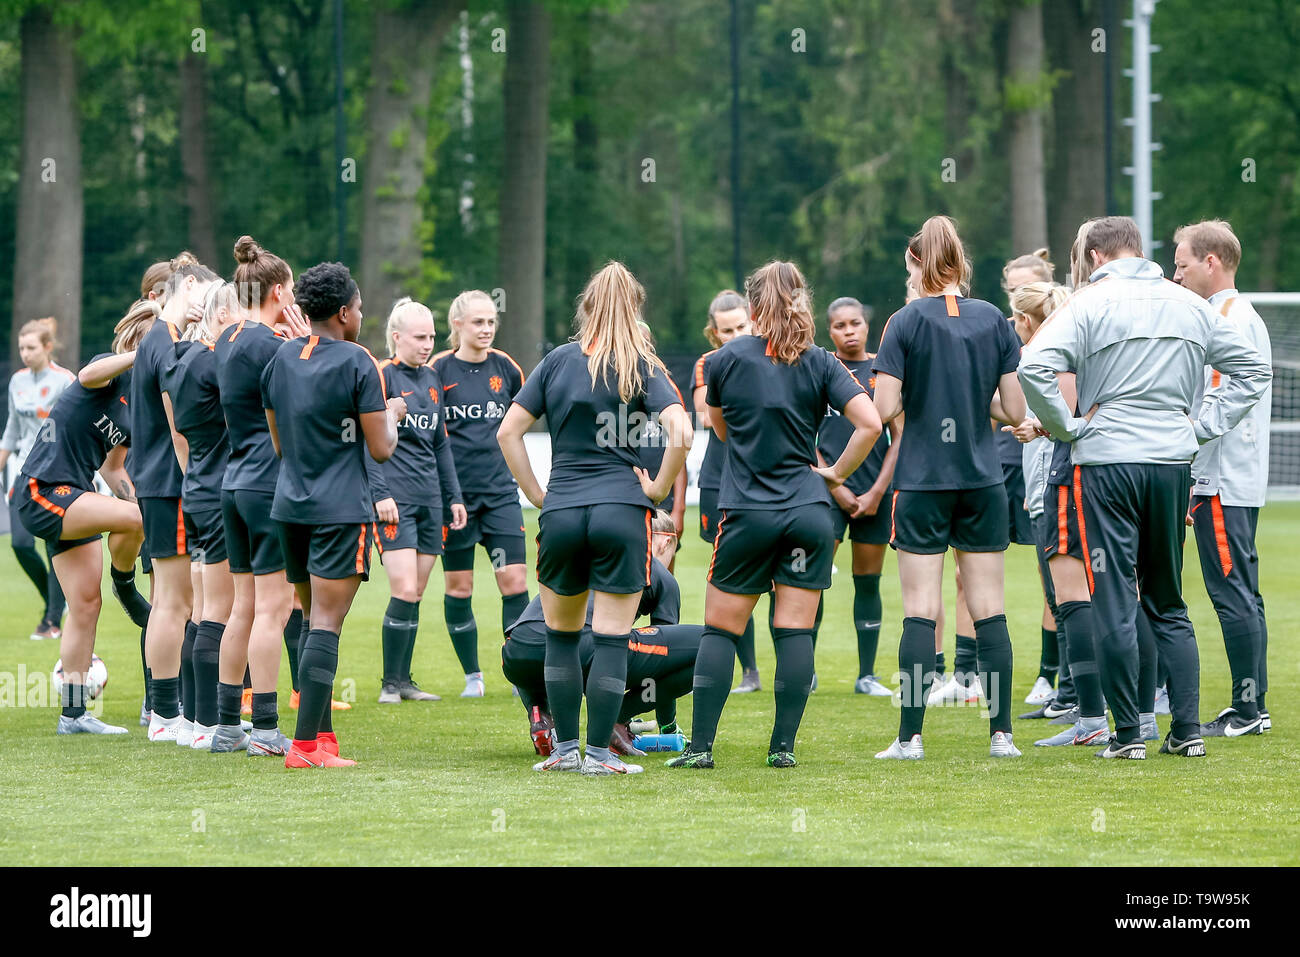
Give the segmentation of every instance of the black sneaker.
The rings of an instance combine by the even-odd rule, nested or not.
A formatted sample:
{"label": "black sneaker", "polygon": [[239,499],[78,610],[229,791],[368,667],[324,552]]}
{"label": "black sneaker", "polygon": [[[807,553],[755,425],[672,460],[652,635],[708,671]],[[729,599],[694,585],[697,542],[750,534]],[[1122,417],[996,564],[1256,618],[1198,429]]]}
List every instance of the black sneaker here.
{"label": "black sneaker", "polygon": [[688,747],[683,753],[666,761],[665,766],[672,768],[685,768],[712,769],[714,765],[711,751],[697,752],[692,750]]}
{"label": "black sneaker", "polygon": [[1216,719],[1201,725],[1200,732],[1203,737],[1232,737],[1262,734],[1262,717],[1258,716],[1253,719],[1246,718],[1233,708],[1228,708],[1221,712]]}
{"label": "black sneaker", "polygon": [[1075,723],[1080,719],[1081,715],[1079,707],[1074,704],[1069,710],[1057,715],[1048,715],[1050,719],[1050,724],[1059,725],[1070,725]]}
{"label": "black sneaker", "polygon": [[1139,741],[1123,744],[1119,743],[1117,738],[1113,735],[1109,739],[1107,747],[1097,752],[1096,756],[1100,758],[1126,759],[1133,760],[1146,760],[1146,749],[1145,742]]}
{"label": "black sneaker", "polygon": [[1199,735],[1193,736],[1183,740],[1177,739],[1171,731],[1166,737],[1160,749],[1160,753],[1188,757],[1206,757],[1205,743]]}
{"label": "black sneaker", "polygon": [[797,766],[797,762],[793,753],[786,751],[770,752],[766,760],[767,766],[775,768],[788,768]]}

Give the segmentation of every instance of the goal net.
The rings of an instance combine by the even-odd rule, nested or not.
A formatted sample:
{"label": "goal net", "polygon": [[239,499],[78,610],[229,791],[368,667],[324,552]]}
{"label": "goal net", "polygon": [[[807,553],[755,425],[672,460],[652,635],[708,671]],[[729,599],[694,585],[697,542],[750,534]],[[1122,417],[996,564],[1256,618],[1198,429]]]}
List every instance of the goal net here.
{"label": "goal net", "polygon": [[1273,382],[1270,438],[1268,495],[1270,499],[1300,499],[1300,293],[1292,292],[1244,293],[1264,322],[1270,337],[1274,375]]}

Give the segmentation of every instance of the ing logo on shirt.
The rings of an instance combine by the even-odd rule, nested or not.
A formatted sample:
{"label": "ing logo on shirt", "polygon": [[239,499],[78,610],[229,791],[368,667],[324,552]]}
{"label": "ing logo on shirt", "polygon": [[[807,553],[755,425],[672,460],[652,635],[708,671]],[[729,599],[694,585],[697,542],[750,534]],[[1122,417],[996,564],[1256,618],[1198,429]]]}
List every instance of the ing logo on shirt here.
{"label": "ing logo on shirt", "polygon": [[503,379],[499,376],[494,375],[489,378],[489,386],[492,391],[497,392],[501,391],[503,384]]}
{"label": "ing logo on shirt", "polygon": [[383,528],[383,535],[387,540],[392,541],[397,537],[398,527],[396,524],[385,524]]}

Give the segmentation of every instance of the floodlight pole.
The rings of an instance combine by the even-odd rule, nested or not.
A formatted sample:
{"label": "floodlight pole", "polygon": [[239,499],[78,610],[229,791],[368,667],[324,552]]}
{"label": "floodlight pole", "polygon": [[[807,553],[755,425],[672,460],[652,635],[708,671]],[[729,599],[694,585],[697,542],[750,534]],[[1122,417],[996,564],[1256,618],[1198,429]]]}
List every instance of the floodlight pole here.
{"label": "floodlight pole", "polygon": [[1159,52],[1160,47],[1150,43],[1151,22],[1158,0],[1133,0],[1133,19],[1124,22],[1133,30],[1133,67],[1123,72],[1133,80],[1133,115],[1123,122],[1133,128],[1133,163],[1123,171],[1133,177],[1133,215],[1143,239],[1143,254],[1150,259],[1154,249],[1164,244],[1154,240],[1153,202],[1162,195],[1152,191],[1152,169],[1151,154],[1162,147],[1160,143],[1152,142],[1151,104],[1160,100],[1160,94],[1151,94],[1151,53]]}

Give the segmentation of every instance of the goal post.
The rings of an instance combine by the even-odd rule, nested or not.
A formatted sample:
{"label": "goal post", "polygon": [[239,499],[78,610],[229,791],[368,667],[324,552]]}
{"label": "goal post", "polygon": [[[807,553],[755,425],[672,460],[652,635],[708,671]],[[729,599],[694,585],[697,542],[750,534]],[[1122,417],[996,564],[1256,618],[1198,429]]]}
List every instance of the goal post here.
{"label": "goal post", "polygon": [[1264,322],[1270,338],[1273,368],[1272,414],[1270,432],[1268,496],[1270,500],[1300,499],[1300,292],[1255,292],[1242,294],[1254,307]]}

